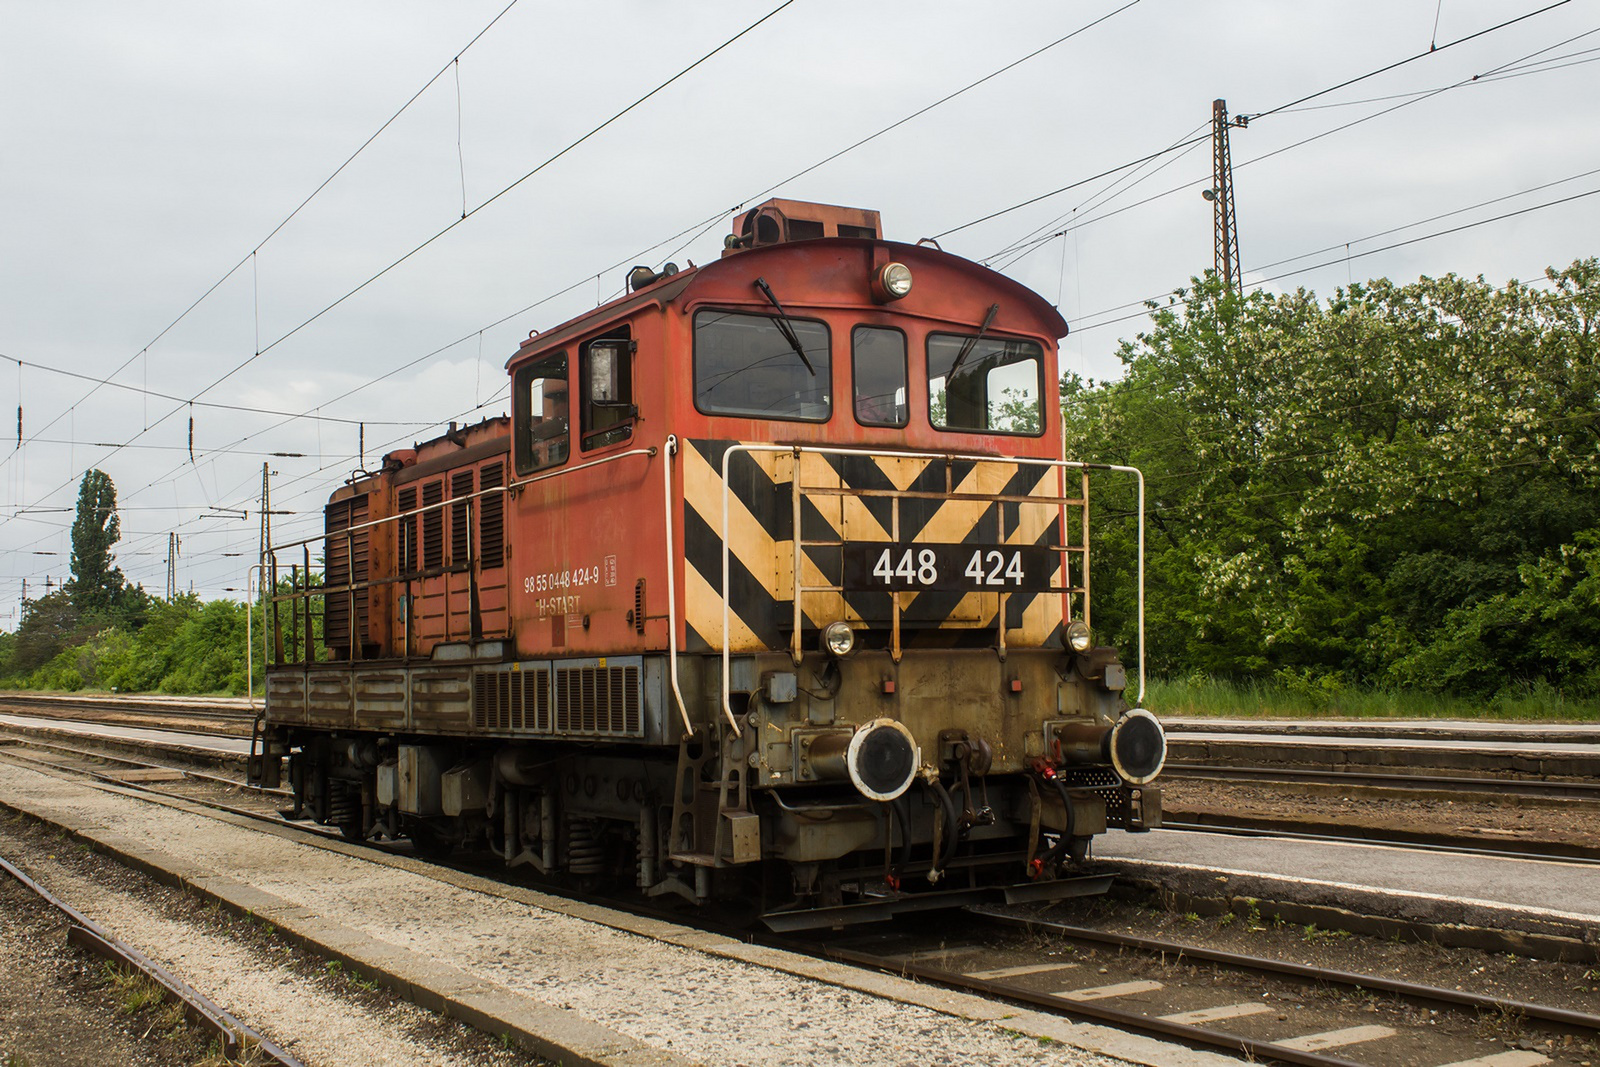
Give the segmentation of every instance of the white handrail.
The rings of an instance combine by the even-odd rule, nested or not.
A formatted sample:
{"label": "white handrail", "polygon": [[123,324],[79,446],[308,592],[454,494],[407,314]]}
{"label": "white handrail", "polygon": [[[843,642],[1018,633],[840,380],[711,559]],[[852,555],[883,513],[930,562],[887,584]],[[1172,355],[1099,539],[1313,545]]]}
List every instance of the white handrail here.
{"label": "white handrail", "polygon": [[437,503],[356,524],[331,532],[325,531],[321,534],[295,541],[268,546],[269,553],[331,539],[336,536],[368,529],[409,518],[495,493],[508,493],[514,489],[639,455],[654,457],[659,449],[652,447],[633,449],[574,466],[527,478],[501,486],[493,486],[460,496],[455,496]]}
{"label": "white handrail", "polygon": [[672,459],[678,452],[678,441],[676,435],[669,435],[665,443],[666,458],[663,464],[664,504],[668,609],[667,615],[669,638],[669,672],[673,694],[687,734],[691,735],[695,732],[689,717],[679,684],[678,669],[678,651],[676,635],[677,611],[675,582],[674,519],[672,484]]}

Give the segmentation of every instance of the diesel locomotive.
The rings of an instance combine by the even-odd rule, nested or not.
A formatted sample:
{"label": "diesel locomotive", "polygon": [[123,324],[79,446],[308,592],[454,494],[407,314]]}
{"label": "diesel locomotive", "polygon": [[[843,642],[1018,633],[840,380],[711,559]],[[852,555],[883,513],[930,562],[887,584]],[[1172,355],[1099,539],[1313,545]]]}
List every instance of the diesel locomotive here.
{"label": "diesel locomotive", "polygon": [[[332,493],[319,537],[269,549],[271,661],[252,767],[268,785],[288,774],[296,817],[338,827],[350,838],[407,838],[425,855],[470,850],[554,879],[681,897],[698,905],[752,907],[773,928],[829,925],[984,899],[1043,900],[1104,890],[1110,878],[1087,861],[1091,839],[1111,826],[1139,831],[1159,824],[1164,735],[1144,708],[1142,632],[1136,670],[1096,637],[1091,618],[1090,479],[1139,477],[1132,469],[1073,461],[1062,455],[1056,344],[1067,328],[1057,309],[1021,284],[934,246],[885,241],[877,212],[775,199],[736,216],[720,259],[703,267],[634,268],[624,296],[524,341],[509,361],[511,412],[392,453]],[[1143,608],[1141,587],[1109,590]]]}

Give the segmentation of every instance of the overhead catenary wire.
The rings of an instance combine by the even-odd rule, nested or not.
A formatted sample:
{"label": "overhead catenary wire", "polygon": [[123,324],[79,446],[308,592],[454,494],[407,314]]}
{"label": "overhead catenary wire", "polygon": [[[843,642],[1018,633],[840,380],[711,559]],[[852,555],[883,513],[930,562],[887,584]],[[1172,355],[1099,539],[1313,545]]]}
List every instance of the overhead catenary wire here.
{"label": "overhead catenary wire", "polygon": [[[1594,48],[1538,62],[1502,68],[1499,73],[1475,75],[1471,80],[1472,84],[1482,85],[1551,72],[1600,60],[1600,48]],[[1282,114],[1304,113],[1421,97],[1434,93],[1436,89],[1430,88],[1363,98],[1312,105],[1306,107],[1286,109]],[[1554,46],[1600,32],[1598,27]]]}
{"label": "overhead catenary wire", "polygon": [[[1348,104],[1382,102],[1398,99],[1403,103],[1361,117],[1339,126],[1321,131],[1258,156],[1249,158],[1235,165],[1237,171],[1284,153],[1455,89],[1492,83],[1501,79],[1496,72],[1519,70],[1531,59],[1551,50],[1600,32],[1599,27],[1572,36],[1486,71],[1445,85],[1415,92],[1375,98],[1363,101],[1341,102],[1318,106],[1323,108],[1340,107]],[[1015,252],[995,269],[1007,269],[1048,242],[1081,228],[1210,181],[1210,174],[1180,184],[1116,209],[1076,220],[1062,230],[1038,237],[1040,231],[1055,223],[1038,227],[1031,233],[983,259],[986,264]],[[1565,68],[1553,67],[1523,70],[1519,77]],[[1179,158],[1199,145],[1195,144],[1181,152]]]}
{"label": "overhead catenary wire", "polygon": [[[148,359],[148,350],[181,323],[247,263],[255,265],[258,252],[290,223],[329,185],[420,98],[425,92],[513,8],[520,0],[511,0],[506,5],[388,119],[362,143],[237,262],[186,307],[137,352],[104,378],[94,380],[98,383],[70,406],[68,411],[85,401],[142,355]],[[38,433],[47,431],[68,414],[64,412],[41,427]],[[259,295],[255,299],[257,319],[256,347],[259,353]],[[0,457],[0,467],[9,460]],[[259,284],[257,279],[252,282],[253,288]]]}
{"label": "overhead catenary wire", "polygon": [[[351,457],[341,456],[317,468],[275,484],[274,497],[274,510],[283,504],[293,504],[313,493],[321,494],[323,488],[320,482],[307,487],[297,494],[286,497],[282,495],[289,488],[309,481],[332,470],[343,467]],[[458,412],[433,424],[441,426],[450,421],[458,421],[479,410],[497,403],[509,393],[509,383],[492,397],[477,407]],[[320,520],[322,513],[319,506],[313,509],[301,510],[296,521],[283,524],[282,530],[275,529],[275,533],[286,532],[307,526]],[[377,445],[381,453],[406,442],[407,437],[397,437]],[[243,505],[249,501],[239,501]]]}
{"label": "overhead catenary wire", "polygon": [[1088,22],[1017,59],[975,80],[904,117],[845,147],[749,197],[744,202],[765,196],[795,181],[943,105],[1093,28],[1136,5],[1141,0],[1130,0],[1115,9]]}
{"label": "overhead catenary wire", "polygon": [[[1294,106],[1393,70],[1503,29],[1568,4],[1573,0],[1556,0],[1556,2],[1422,52],[1411,55],[1264,111],[1243,116],[1252,122],[1274,115]],[[986,214],[932,235],[937,240],[1014,212],[1060,194],[1121,172],[1187,146],[1190,142],[1180,141],[1164,149],[1143,155],[1090,176]],[[1209,141],[1212,136],[1208,133],[1197,139]]]}
{"label": "overhead catenary wire", "polygon": [[[715,222],[718,220],[714,218],[707,226],[706,229],[709,229],[709,226],[714,226]],[[701,230],[702,233],[705,230]],[[698,235],[695,236],[698,237]]]}
{"label": "overhead catenary wire", "polygon": [[[386,275],[562,158],[792,5],[797,0],[783,0],[778,5],[673,74],[550,156],[426,239],[240,362],[189,397],[189,401],[197,400]],[[182,410],[185,405],[179,404],[133,436],[131,443]],[[73,478],[50,491],[47,497],[70,486]],[[450,68],[448,63],[435,80]],[[95,464],[106,462],[107,456]]]}
{"label": "overhead catenary wire", "polygon": [[[1060,44],[1077,36],[1083,32],[1099,24],[1109,18],[1124,11],[1138,3],[1140,0],[1129,0],[1129,2],[1124,4],[1110,12],[1095,19],[1052,41],[1045,45],[1040,47],[1017,59],[967,84],[953,93],[947,94],[934,102],[921,108],[909,115],[881,129],[868,137],[861,139],[845,148],[838,151],[789,178],[785,179],[783,183],[779,183],[768,188],[759,193],[753,195],[760,196],[770,192],[787,182],[792,181],[799,177],[816,169],[821,166],[838,158],[849,152],[854,150],[884,134],[915,119],[939,106],[952,100],[978,86],[983,84],[1004,73],[1015,68],[1020,65],[1046,52]],[[784,7],[789,5],[783,4],[762,19],[753,24],[739,35],[737,35],[728,42],[726,42],[716,50],[715,50],[706,57],[702,57],[702,60],[696,62],[701,62],[721,48],[726,46],[734,40],[743,35],[743,32],[748,32],[752,28],[779,11]],[[541,164],[540,168],[535,168],[535,170],[524,176],[523,179],[519,179],[519,183],[524,180],[556,158],[560,155],[581,143],[585,139],[597,131],[591,131],[591,133],[580,139],[569,146],[550,160],[547,160],[545,164]],[[423,356],[416,359],[407,364],[402,367],[396,368],[374,380],[366,384],[369,385],[388,377],[400,370],[405,369],[429,357]],[[693,228],[699,228],[699,233],[695,236],[702,234],[712,226],[723,215],[720,213],[717,215],[712,216],[702,229],[698,223]],[[258,350],[252,358],[258,357],[276,344],[287,338],[287,334],[266,346],[258,346]],[[659,86],[657,90],[653,90],[651,94],[647,94],[640,101],[636,101],[634,105],[630,105],[630,108],[618,113],[618,116],[614,116],[612,122],[616,118],[625,113],[644,99],[648,99],[649,95],[653,95],[654,92],[659,91]],[[228,375],[224,375],[222,379],[218,379],[217,383],[207,387],[207,389],[211,388],[222,380],[224,380],[239,369],[248,364],[251,360],[247,360],[244,364],[241,364],[239,368],[235,368],[235,371],[230,371]],[[502,191],[494,197],[479,206],[479,208],[486,206],[500,195],[507,191],[518,183],[513,183],[513,185]],[[338,399],[342,399],[368,386],[364,385],[341,395]],[[517,314],[523,313],[530,308],[523,308],[522,311],[516,312],[511,316],[507,316],[498,322],[490,325],[496,325]],[[159,424],[165,417],[159,419],[154,423],[146,427],[146,429],[154,428],[153,426]],[[680,72],[679,75],[675,75],[673,79],[669,79],[662,87],[681,76],[684,72]],[[475,208],[473,212],[468,212],[463,215],[463,220],[477,210]],[[378,277],[382,275],[380,271],[380,275],[376,275],[365,284],[369,284]],[[166,479],[163,477],[150,484],[158,484]],[[582,283],[575,283],[574,286],[562,291],[564,293]],[[336,300],[335,305],[330,305],[324,312],[320,312],[319,315],[330,309],[338,303]],[[307,322],[301,324],[301,327],[296,327],[297,330],[313,320],[307,320]],[[347,299],[349,295],[353,295],[353,292],[339,299]],[[444,349],[437,349],[434,353],[429,355],[436,354]],[[690,68],[685,68],[685,72],[693,67],[696,64],[691,64]],[[452,342],[452,344],[460,343],[459,340],[456,342]],[[58,487],[57,491],[66,486]],[[553,299],[553,296],[546,299]],[[447,348],[452,346],[444,346]],[[206,391],[202,389],[202,393]],[[248,437],[243,440],[248,440]],[[681,236],[681,232],[680,234],[676,236]],[[616,269],[614,267],[609,269]],[[536,304],[529,307],[536,306]],[[414,254],[415,250],[411,253]],[[562,295],[559,293],[556,295]],[[290,331],[292,334],[294,331]],[[457,220],[458,222],[462,220]]]}
{"label": "overhead catenary wire", "polygon": [[[788,178],[746,198],[739,205],[766,194],[840,157],[905,124],[1044,53],[1137,4],[1140,0],[1130,0],[1119,7],[994,70],[906,116],[830,155]],[[524,307],[432,351],[394,368],[377,377],[325,403],[335,403],[400,372],[414,366],[475,336],[481,337],[483,331],[497,326],[542,304],[566,294],[587,283],[587,274],[583,279],[532,304]],[[713,214],[707,221],[698,222],[639,254],[619,261],[604,270],[610,271],[635,260],[691,231],[697,231],[690,241],[697,239],[732,211]],[[159,484],[171,474],[155,480],[151,485]],[[239,444],[250,439],[250,435],[234,444]],[[271,427],[257,433],[270,431]],[[264,347],[258,355],[265,352]]]}
{"label": "overhead catenary wire", "polygon": [[[943,104],[1042,54],[1096,25],[1136,4],[1139,0],[1131,0],[1109,13],[1093,20],[1018,59],[1011,62],[969,83],[954,93],[947,94],[936,101],[897,121],[829,156],[785,181],[790,181],[854,150],[884,134],[909,122]],[[381,380],[410,367],[457,344],[466,339],[465,337],[415,359],[343,394],[334,400],[343,399]],[[702,224],[698,223],[685,229],[666,241],[660,242],[649,251],[681,236],[691,230],[698,230],[693,240],[702,235],[730,212],[717,212]],[[481,327],[474,333],[481,338],[484,329],[488,329],[554,298],[585,283],[581,281],[561,291],[500,319],[486,327]],[[772,191],[779,186],[775,185],[754,195],[760,196]],[[608,269],[613,269],[638,257],[631,257]],[[149,485],[158,484],[165,479],[158,479]],[[248,440],[248,437],[240,440]]]}
{"label": "overhead catenary wire", "polygon": [[[312,469],[276,484],[280,493],[285,488],[337,469],[344,468],[358,458],[354,453],[340,454]],[[450,421],[460,421],[476,413],[496,406],[510,393],[508,381],[493,396],[474,406],[428,423],[422,428],[429,429],[446,426]],[[248,507],[254,498],[240,498],[235,495],[252,486],[259,486],[259,469],[252,472],[221,494],[222,498],[235,500],[238,507]],[[379,455],[416,437],[409,433],[367,447],[377,449]],[[281,499],[275,497],[275,501],[288,502]],[[316,513],[320,516],[320,507]]]}
{"label": "overhead catenary wire", "polygon": [[[1600,194],[1600,187],[1441,230],[1343,256],[1248,282],[1247,287],[1254,288],[1312,271],[1344,263],[1347,259],[1353,260],[1468,230],[1584,199]],[[1147,315],[1146,311],[1076,326],[1075,330],[1080,333]],[[1170,290],[1149,299],[1157,300],[1170,294]]]}
{"label": "overhead catenary wire", "polygon": [[[1391,227],[1358,237],[1340,241],[1268,263],[1252,266],[1247,272],[1259,273],[1303,259],[1343,250],[1343,259],[1358,258],[1351,250],[1352,246],[1455,216],[1477,209],[1512,200],[1584,178],[1600,174],[1600,168],[1593,168],[1569,176]],[[1072,327],[1075,333],[1109,324],[1093,321],[1112,313],[1134,308],[1142,308],[1171,294],[1172,289],[1081,314]],[[1144,311],[1131,316],[1123,316],[1111,321],[1123,321],[1144,316]]]}
{"label": "overhead catenary wire", "polygon": [[[1599,28],[1582,32],[1492,68],[1487,72],[1415,94],[1406,94],[1402,103],[1362,117],[1244,161],[1235,170],[1243,168],[1367,121],[1377,118],[1453,89],[1483,83],[1486,78],[1496,72],[1521,68],[1530,60],[1565,45],[1600,32]],[[1064,230],[1042,237],[1030,236],[1007,247],[1019,250],[1001,265],[1001,269],[1012,266],[1050,241],[1087,225],[1205,182],[1210,178],[1197,178],[1155,195],[1106,213],[1078,220]],[[1082,316],[1073,330],[1080,335],[1085,330],[1143,317],[1142,312],[1121,316],[1114,319],[1084,324],[1083,319],[1092,319],[1110,312],[1142,305],[1155,298],[1148,297]],[[1353,242],[1345,242],[1320,251],[1325,252],[1341,247],[1345,249],[1344,263],[1348,267],[1353,257],[1349,253],[1349,245],[1472,209],[1464,208],[1429,219],[1384,231]],[[1587,172],[1481,203],[1472,207],[1484,206],[1595,173]],[[1312,252],[1256,268],[1259,272],[1299,258],[1306,258],[1321,252]],[[1007,250],[988,258],[993,259]]]}
{"label": "overhead catenary wire", "polygon": [[1249,114],[1247,119],[1254,121],[1300,105],[1309,101],[1399,68],[1449,49],[1472,41],[1566,5],[1573,0],[1556,0],[1550,4],[1440,45],[1432,44],[1428,49],[1277,106],[1266,111]]}

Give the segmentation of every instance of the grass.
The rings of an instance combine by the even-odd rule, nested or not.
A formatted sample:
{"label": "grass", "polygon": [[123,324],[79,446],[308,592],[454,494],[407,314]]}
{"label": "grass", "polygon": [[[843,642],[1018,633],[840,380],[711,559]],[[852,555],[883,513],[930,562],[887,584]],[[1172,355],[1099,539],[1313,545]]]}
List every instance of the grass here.
{"label": "grass", "polygon": [[160,1003],[166,993],[157,982],[141,972],[127,969],[107,962],[103,967],[102,976],[105,982],[113,987],[120,1011],[128,1016]]}
{"label": "grass", "polygon": [[231,1058],[224,1053],[219,1043],[213,1042],[204,1058],[198,1061],[194,1067],[261,1067],[269,1062],[267,1058],[253,1043],[245,1047],[238,1058]]}
{"label": "grass", "polygon": [[1490,699],[1409,691],[1346,687],[1338,684],[1252,680],[1235,681],[1195,675],[1185,679],[1151,679],[1144,703],[1162,715],[1243,718],[1359,718],[1504,720],[1509,721],[1600,721],[1600,698],[1569,696],[1548,684],[1512,685]]}

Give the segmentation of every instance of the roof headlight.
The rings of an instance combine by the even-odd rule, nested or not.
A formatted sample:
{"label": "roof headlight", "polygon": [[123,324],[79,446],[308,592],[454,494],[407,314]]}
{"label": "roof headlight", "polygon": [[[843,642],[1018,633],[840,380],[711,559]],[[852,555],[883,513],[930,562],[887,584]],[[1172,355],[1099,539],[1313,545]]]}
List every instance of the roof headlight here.
{"label": "roof headlight", "polygon": [[1066,644],[1073,651],[1080,654],[1088,651],[1092,645],[1092,637],[1089,626],[1081,619],[1074,619],[1068,626],[1066,630]]}
{"label": "roof headlight", "polygon": [[909,267],[899,262],[889,262],[878,270],[873,280],[873,297],[879,304],[901,299],[910,293],[913,283],[913,276]]}
{"label": "roof headlight", "polygon": [[845,621],[835,621],[826,626],[822,633],[822,648],[837,659],[847,656],[854,650],[855,640],[854,632]]}

